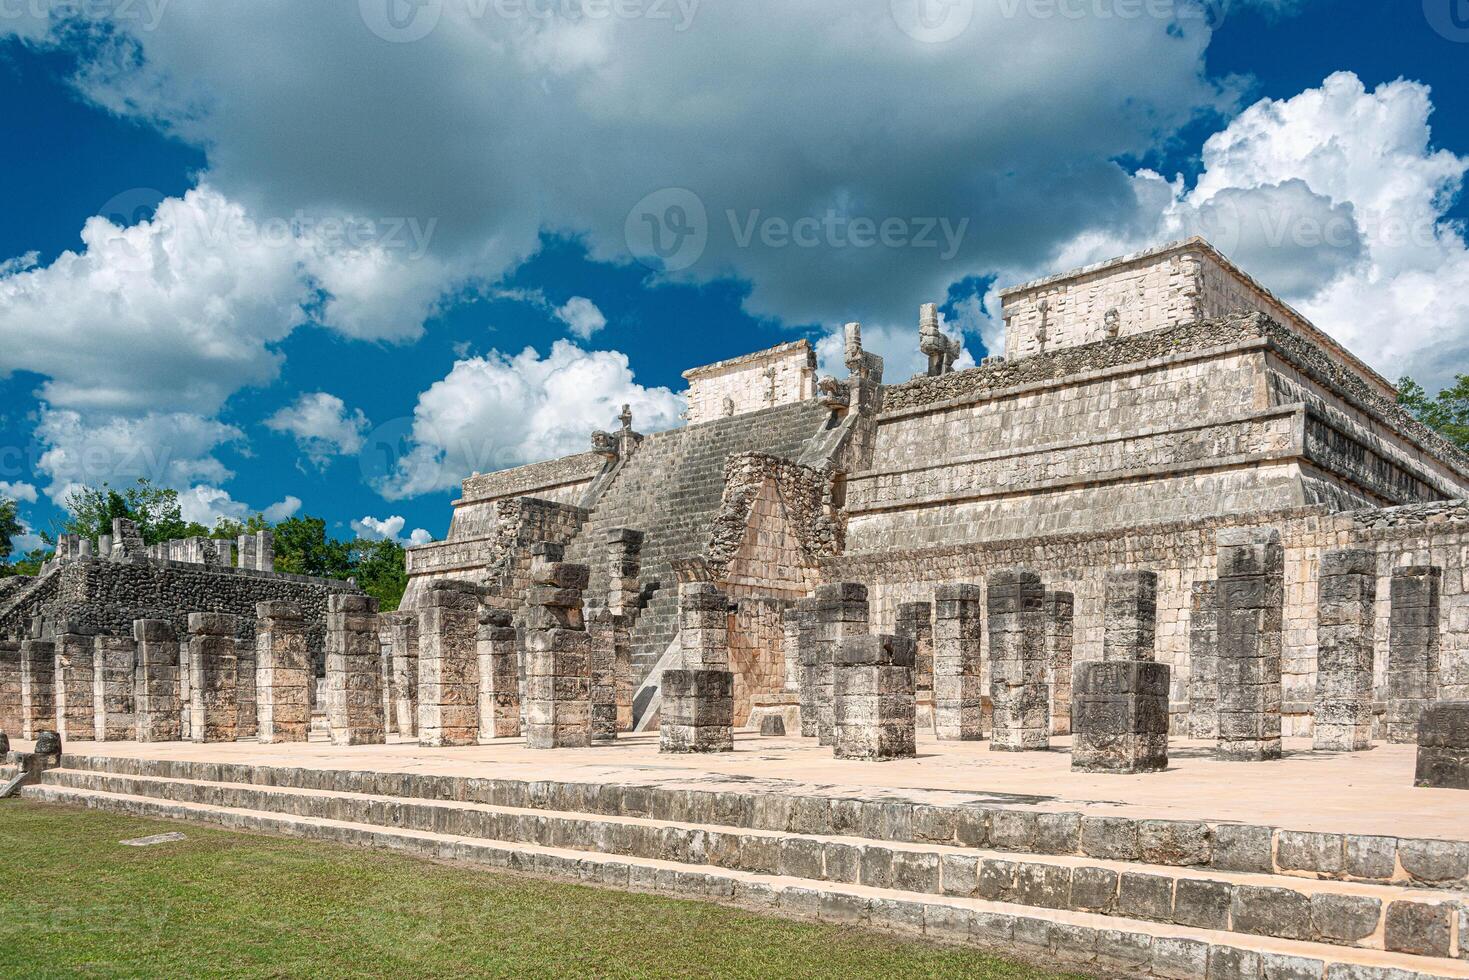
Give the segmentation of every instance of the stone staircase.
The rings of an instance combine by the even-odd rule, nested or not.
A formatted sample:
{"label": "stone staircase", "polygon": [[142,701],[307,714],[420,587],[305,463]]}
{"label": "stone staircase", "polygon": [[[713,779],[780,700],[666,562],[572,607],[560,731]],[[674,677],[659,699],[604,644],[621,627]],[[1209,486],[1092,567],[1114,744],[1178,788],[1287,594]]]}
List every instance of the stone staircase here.
{"label": "stone staircase", "polygon": [[831,414],[819,401],[810,400],[650,435],[604,491],[586,524],[568,548],[567,560],[591,565],[592,577],[587,594],[596,605],[605,602],[609,582],[604,550],[607,530],[624,526],[644,531],[641,577],[646,604],[631,635],[634,680],[641,683],[677,632],[677,586],[669,561],[702,553],[722,501],[725,461],[732,454],[756,450],[791,459],[799,458],[809,442],[823,433]]}
{"label": "stone staircase", "polygon": [[1097,976],[1278,980],[1406,980],[1417,977],[1469,977],[1469,843],[1305,833],[1219,822],[1153,820],[973,804],[931,805],[880,797],[856,797],[749,789],[702,790],[671,783],[589,783],[70,756],[21,793],[26,799],[368,846],[627,889],[735,903],[778,914],[865,925],[972,945]]}

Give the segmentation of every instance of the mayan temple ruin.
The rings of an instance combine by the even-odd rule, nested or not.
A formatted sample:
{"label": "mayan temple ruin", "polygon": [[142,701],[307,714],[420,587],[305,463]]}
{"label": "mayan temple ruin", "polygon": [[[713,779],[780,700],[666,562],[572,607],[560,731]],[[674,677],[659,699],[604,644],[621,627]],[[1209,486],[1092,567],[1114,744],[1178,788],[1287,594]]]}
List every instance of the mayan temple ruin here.
{"label": "mayan temple ruin", "polygon": [[575,455],[465,478],[444,540],[409,549],[403,606],[385,614],[352,583],[275,573],[269,534],[147,547],[125,521],[99,542],[64,539],[38,577],[0,580],[0,728],[13,742],[0,785],[27,798],[325,839],[969,944],[1097,976],[1271,980],[1381,980],[1469,975],[1469,455],[1398,407],[1396,387],[1198,238],[1002,289],[1005,350],[964,371],[934,304],[919,306],[915,340],[928,372],[894,378],[848,323],[842,377],[823,377],[805,339],[686,371],[686,425],[645,433],[627,409]]}

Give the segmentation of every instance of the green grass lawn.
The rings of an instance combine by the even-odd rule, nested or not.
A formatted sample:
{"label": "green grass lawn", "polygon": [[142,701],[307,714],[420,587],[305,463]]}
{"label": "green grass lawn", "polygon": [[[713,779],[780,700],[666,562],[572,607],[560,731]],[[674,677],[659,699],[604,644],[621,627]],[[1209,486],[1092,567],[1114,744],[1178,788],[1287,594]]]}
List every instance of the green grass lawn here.
{"label": "green grass lawn", "polygon": [[[953,977],[1029,980],[1061,976],[971,952],[893,938],[881,933],[780,920],[712,904],[633,894],[419,861],[399,855],[16,801],[0,802],[0,976],[119,975],[669,977]],[[181,830],[188,840],[141,848],[120,846],[119,840]]]}

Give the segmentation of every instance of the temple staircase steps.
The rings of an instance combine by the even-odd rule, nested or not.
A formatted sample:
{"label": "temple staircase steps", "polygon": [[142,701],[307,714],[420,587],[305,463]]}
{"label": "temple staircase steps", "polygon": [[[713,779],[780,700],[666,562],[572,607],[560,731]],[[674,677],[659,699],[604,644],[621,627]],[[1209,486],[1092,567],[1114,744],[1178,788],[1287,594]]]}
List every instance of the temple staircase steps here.
{"label": "temple staircase steps", "polygon": [[[897,813],[874,803],[840,833],[810,828],[798,799],[746,792],[697,793],[656,786],[540,782],[69,756],[21,794],[27,799],[360,845],[636,890],[741,904],[768,912],[871,926],[992,948],[1013,955],[1102,976],[1305,978],[1316,980],[1400,980],[1423,976],[1469,978],[1465,892],[1402,880],[1387,883],[1245,871],[1000,847],[1001,839],[958,844],[955,825],[944,827],[948,843],[922,839],[916,808],[908,831],[884,835]],[[1012,811],[990,809],[968,833],[1005,836]]]}

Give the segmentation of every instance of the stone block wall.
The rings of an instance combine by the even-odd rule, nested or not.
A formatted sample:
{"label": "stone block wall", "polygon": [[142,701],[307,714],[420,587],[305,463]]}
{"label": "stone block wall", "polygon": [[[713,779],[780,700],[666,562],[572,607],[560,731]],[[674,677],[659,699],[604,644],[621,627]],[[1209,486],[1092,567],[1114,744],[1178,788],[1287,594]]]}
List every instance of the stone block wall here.
{"label": "stone block wall", "polygon": [[782,614],[794,604],[789,599],[767,596],[749,596],[737,599],[735,613],[731,616],[728,640],[729,666],[733,674],[734,726],[740,727],[746,724],[755,698],[764,695],[776,694],[785,688],[788,656],[794,656],[794,651],[788,649]]}
{"label": "stone block wall", "polygon": [[691,425],[813,398],[816,393],[816,354],[809,342],[803,339],[761,351],[689,370],[682,375],[689,382],[687,419]]}

